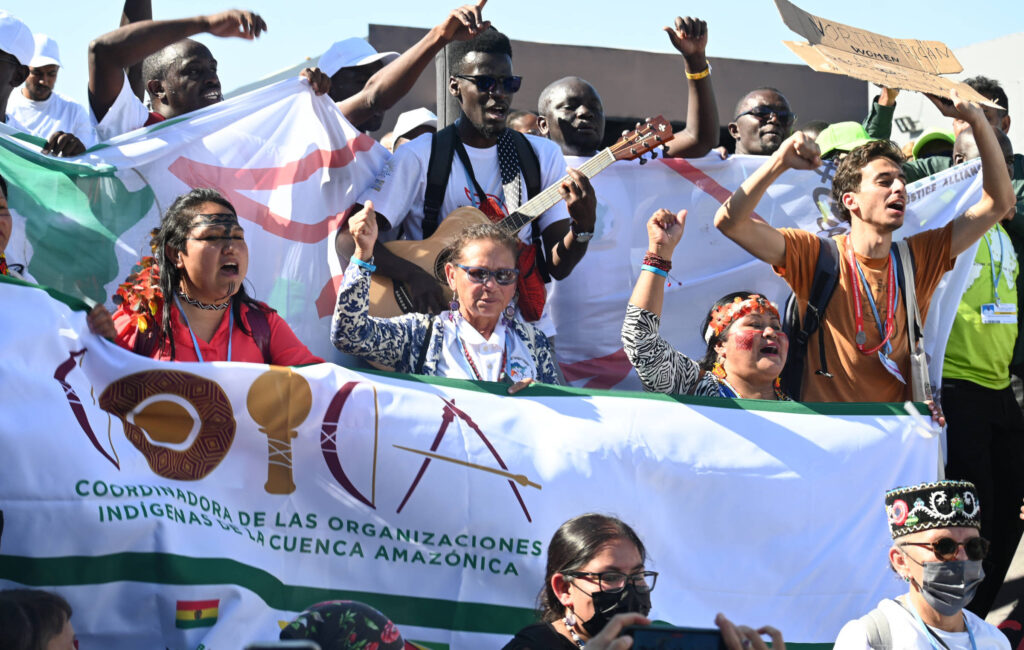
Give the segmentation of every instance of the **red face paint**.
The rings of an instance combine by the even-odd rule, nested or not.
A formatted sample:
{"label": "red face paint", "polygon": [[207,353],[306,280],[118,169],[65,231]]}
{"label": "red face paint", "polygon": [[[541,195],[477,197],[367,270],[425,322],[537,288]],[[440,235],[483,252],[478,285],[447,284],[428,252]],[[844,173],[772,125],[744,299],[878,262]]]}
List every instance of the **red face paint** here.
{"label": "red face paint", "polygon": [[758,332],[752,329],[746,329],[736,332],[733,336],[734,345],[739,350],[748,351],[752,349],[754,337]]}

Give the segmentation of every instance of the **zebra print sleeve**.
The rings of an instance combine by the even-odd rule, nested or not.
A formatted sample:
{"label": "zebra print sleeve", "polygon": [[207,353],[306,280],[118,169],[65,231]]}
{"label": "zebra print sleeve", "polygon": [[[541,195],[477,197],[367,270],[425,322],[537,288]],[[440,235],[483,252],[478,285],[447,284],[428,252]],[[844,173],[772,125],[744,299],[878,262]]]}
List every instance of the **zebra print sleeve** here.
{"label": "zebra print sleeve", "polygon": [[675,394],[687,394],[692,392],[699,382],[701,375],[698,364],[687,356],[677,351],[663,338],[659,334],[659,317],[652,313],[634,305],[628,304],[621,335],[625,353],[642,381],[645,391]]}

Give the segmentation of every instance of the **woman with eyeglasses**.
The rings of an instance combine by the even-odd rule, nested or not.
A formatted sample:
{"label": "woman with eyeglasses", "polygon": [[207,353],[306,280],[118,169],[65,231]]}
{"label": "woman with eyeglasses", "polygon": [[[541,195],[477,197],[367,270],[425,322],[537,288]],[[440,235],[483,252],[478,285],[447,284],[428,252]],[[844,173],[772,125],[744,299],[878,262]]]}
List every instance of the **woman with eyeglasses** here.
{"label": "woman with eyeglasses", "polygon": [[[285,321],[269,306],[250,297],[243,285],[248,268],[249,257],[243,231],[234,208],[223,196],[213,189],[199,188],[178,197],[167,210],[153,236],[152,247],[156,258],[144,258],[140,269],[122,284],[115,299],[121,302],[113,317],[117,343],[128,350],[159,360],[204,362],[215,361],[234,361],[283,365],[298,365],[322,362],[296,336]],[[105,320],[111,318],[104,309]]]}
{"label": "woman with eyeglasses", "polygon": [[[646,625],[651,622],[645,618],[651,607],[651,595],[659,574],[646,568],[647,554],[643,543],[629,525],[614,517],[589,512],[571,519],[560,526],[549,543],[544,584],[538,598],[541,622],[528,626],[517,633],[503,650],[577,650],[585,647],[591,650],[630,648],[629,639],[619,636],[624,624]],[[785,650],[782,634],[774,628],[766,626],[757,630],[744,626],[736,626],[720,613],[714,622],[720,629],[725,646],[731,650],[768,650],[762,635],[772,636],[772,650]]]}
{"label": "woman with eyeglasses", "polygon": [[842,628],[834,646],[838,650],[878,648],[933,650],[1009,650],[1010,646],[1006,636],[997,628],[966,609],[984,577],[982,563],[988,551],[988,542],[980,536],[980,504],[975,486],[967,481],[938,481],[890,490],[885,496],[886,511],[893,543],[888,554],[891,569],[907,584],[907,593],[894,599],[886,599],[865,616],[851,621]]}
{"label": "woman with eyeglasses", "polygon": [[707,345],[705,357],[699,362],[674,349],[659,333],[665,285],[671,266],[672,252],[681,239],[685,224],[686,210],[675,213],[663,209],[657,211],[647,223],[649,246],[641,267],[641,272],[629,301],[622,330],[623,348],[647,392],[653,392],[735,398],[789,400],[780,387],[780,376],[788,355],[788,337],[783,332],[777,308],[763,296],[746,291],[731,293],[718,300],[705,318],[701,330]]}
{"label": "woman with eyeglasses", "polygon": [[355,242],[355,250],[344,275],[332,324],[332,341],[339,350],[394,369],[401,372],[510,383],[519,388],[532,382],[559,383],[550,344],[542,332],[517,317],[514,301],[518,271],[516,264],[520,240],[495,225],[488,223],[471,226],[449,245],[450,257],[445,266],[445,277],[454,295],[449,309],[436,316],[415,313],[393,318],[375,318],[368,315],[370,275],[375,269],[371,256],[377,237],[377,224],[371,201],[349,220],[349,228]]}

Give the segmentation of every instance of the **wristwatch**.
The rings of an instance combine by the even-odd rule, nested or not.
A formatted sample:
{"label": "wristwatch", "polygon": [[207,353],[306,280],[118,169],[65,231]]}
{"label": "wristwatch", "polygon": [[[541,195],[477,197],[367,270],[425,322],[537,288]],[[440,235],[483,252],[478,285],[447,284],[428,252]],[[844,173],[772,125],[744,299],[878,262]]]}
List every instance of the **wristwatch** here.
{"label": "wristwatch", "polygon": [[586,232],[577,232],[574,228],[570,227],[575,240],[580,243],[587,243],[592,239],[594,235],[594,231]]}

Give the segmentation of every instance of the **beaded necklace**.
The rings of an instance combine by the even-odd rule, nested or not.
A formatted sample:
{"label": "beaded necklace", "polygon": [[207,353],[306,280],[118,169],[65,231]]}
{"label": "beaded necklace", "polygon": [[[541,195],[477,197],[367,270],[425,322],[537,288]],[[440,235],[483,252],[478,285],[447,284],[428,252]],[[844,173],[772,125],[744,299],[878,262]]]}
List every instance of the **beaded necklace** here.
{"label": "beaded necklace", "polygon": [[578,647],[578,648],[583,649],[585,644],[575,630],[575,617],[571,610],[567,609],[565,618],[563,620],[567,630]]}
{"label": "beaded necklace", "polygon": [[231,303],[230,299],[226,302],[218,304],[212,304],[204,303],[195,299],[191,298],[188,294],[183,291],[179,290],[177,295],[188,304],[203,310],[212,311],[221,311],[227,309]]}
{"label": "beaded necklace", "polygon": [[[723,377],[716,376],[719,382],[719,396],[724,397],[737,398],[741,397],[734,387]],[[780,379],[777,377],[773,384],[773,388],[775,396],[778,401],[787,401],[786,394],[782,391]]]}
{"label": "beaded necklace", "polygon": [[[456,333],[456,339],[463,354],[474,376],[477,380],[484,381],[484,380],[469,352],[467,347],[461,336]],[[500,368],[498,378],[499,382],[504,380],[508,375],[508,352],[509,342],[508,333],[506,330],[505,339],[505,344],[503,349]],[[449,318],[455,325],[457,332],[461,319],[457,319],[452,312],[449,312]]]}

